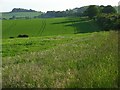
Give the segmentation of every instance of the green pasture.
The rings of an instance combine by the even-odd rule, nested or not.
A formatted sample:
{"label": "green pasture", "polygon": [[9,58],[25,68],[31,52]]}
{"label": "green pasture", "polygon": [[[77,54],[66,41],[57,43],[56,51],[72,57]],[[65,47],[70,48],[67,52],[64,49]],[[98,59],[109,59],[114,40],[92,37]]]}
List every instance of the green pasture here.
{"label": "green pasture", "polygon": [[78,18],[48,18],[46,19],[37,19],[21,20],[3,20],[3,27],[2,25],[3,29],[2,31],[3,37],[3,38],[16,37],[21,34],[26,34],[30,36],[28,37],[37,37],[42,36],[57,35],[66,34],[83,33],[92,32],[96,31],[100,31],[100,28],[92,21],[90,21]]}

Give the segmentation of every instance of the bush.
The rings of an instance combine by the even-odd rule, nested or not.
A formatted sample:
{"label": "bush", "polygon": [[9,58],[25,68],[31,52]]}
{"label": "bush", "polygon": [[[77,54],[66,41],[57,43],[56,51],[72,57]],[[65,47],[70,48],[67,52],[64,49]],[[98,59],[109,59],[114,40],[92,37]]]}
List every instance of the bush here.
{"label": "bush", "polygon": [[13,38],[15,37],[8,37],[12,39]]}
{"label": "bush", "polygon": [[24,35],[19,35],[16,37],[21,38],[26,38],[30,36],[26,35],[22,34]]}

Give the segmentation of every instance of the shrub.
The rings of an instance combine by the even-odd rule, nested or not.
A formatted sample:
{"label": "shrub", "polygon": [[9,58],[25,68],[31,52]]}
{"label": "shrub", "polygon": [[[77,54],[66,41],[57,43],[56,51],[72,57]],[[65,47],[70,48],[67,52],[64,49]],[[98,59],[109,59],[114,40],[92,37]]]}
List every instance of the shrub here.
{"label": "shrub", "polygon": [[26,38],[30,36],[24,34],[23,35],[19,35],[16,37],[21,38]]}
{"label": "shrub", "polygon": [[13,38],[15,37],[8,37],[12,39]]}

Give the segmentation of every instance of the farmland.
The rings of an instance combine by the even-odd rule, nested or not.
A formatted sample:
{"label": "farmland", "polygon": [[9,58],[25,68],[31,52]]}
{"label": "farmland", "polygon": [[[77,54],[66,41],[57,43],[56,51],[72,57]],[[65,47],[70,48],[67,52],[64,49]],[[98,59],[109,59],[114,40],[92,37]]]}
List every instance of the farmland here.
{"label": "farmland", "polygon": [[[118,35],[116,31],[101,31],[99,27],[91,20],[84,18],[49,18],[47,19],[37,19],[23,20],[3,20],[3,31],[2,56],[3,54],[2,63],[2,68],[3,84],[2,82],[3,87],[36,88],[96,88],[100,87],[105,88],[117,88],[118,78],[118,69],[117,65],[118,55],[117,56],[118,50],[117,51],[118,45]],[[16,38],[20,34],[26,34],[30,36],[27,38]],[[12,39],[8,37],[16,37]]]}
{"label": "farmland", "polygon": [[[48,19],[37,19],[23,20],[25,19],[21,20],[4,20],[3,23],[3,30],[2,35],[3,33],[3,38],[16,37],[20,34],[26,34],[30,36],[30,37],[43,36],[55,35],[68,34],[73,34],[79,32],[85,33],[86,32],[91,32],[98,31],[100,30],[98,26],[92,21],[86,21],[88,20],[83,21],[81,21],[85,19],[84,18],[79,20],[79,18],[74,18],[72,21],[72,18],[50,18]],[[89,31],[88,29],[89,27]]]}
{"label": "farmland", "polygon": [[13,16],[18,17],[28,17],[33,18],[35,16],[41,15],[41,13],[39,12],[4,12],[3,14],[2,12],[2,17],[6,19],[12,18]]}

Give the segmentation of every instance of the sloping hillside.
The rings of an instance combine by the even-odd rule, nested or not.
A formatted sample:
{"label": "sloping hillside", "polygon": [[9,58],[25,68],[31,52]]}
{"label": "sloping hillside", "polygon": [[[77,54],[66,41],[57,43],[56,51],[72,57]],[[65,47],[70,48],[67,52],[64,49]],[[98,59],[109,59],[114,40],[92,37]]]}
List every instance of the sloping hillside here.
{"label": "sloping hillside", "polygon": [[116,32],[110,32],[99,32],[79,34],[76,35],[74,34],[65,35],[49,36],[36,37],[24,39],[3,39],[3,50],[2,71],[2,75],[3,79],[2,83],[3,87],[8,88],[12,87],[13,88],[54,88],[107,88],[117,88],[118,82],[118,37]]}

